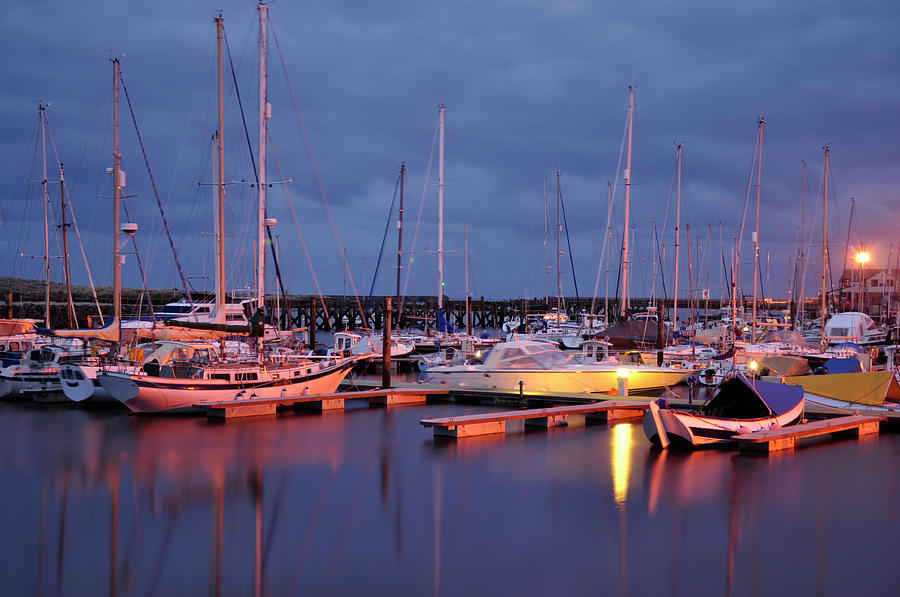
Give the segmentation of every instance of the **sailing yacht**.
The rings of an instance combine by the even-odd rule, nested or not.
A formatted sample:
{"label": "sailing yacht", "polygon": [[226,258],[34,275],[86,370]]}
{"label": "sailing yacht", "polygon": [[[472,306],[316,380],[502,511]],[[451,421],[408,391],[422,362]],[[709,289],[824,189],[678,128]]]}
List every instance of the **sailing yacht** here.
{"label": "sailing yacht", "polygon": [[[267,355],[263,348],[264,339],[260,337],[256,359],[224,360],[209,351],[183,359],[174,359],[171,365],[161,366],[149,358],[137,372],[100,371],[97,380],[107,392],[135,413],[181,412],[194,410],[194,404],[253,398],[275,398],[303,394],[333,393],[361,356],[317,358],[313,357],[279,358]],[[266,91],[267,6],[259,2],[260,48],[260,65],[259,94],[260,98],[258,180],[259,203],[257,264],[257,311],[251,321],[263,321],[266,213],[266,159],[267,120],[271,114]],[[224,24],[222,16],[216,17],[219,85],[219,117],[217,185],[218,189],[217,217],[216,322],[227,330],[224,283],[225,260],[224,243],[224,100],[222,89]]]}

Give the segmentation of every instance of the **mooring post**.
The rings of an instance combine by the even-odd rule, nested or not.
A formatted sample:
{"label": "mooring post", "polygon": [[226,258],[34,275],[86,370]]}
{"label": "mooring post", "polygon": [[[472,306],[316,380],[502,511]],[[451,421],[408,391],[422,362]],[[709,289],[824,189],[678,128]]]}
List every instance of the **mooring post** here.
{"label": "mooring post", "polygon": [[386,297],[386,304],[383,322],[383,346],[382,344],[383,356],[382,389],[391,389],[391,337],[392,301],[391,297]]}
{"label": "mooring post", "polygon": [[310,317],[307,323],[308,334],[310,349],[314,351],[316,347],[317,308],[316,302],[318,297],[312,296],[310,303]]}

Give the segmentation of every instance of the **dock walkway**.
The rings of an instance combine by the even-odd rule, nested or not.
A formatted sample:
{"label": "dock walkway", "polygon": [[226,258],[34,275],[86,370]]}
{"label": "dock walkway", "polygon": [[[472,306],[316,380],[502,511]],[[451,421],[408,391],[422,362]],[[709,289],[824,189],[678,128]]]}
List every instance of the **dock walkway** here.
{"label": "dock walkway", "polygon": [[357,391],[350,391],[319,395],[305,395],[264,399],[253,398],[238,400],[194,404],[193,407],[205,411],[209,418],[233,418],[276,414],[278,409],[290,408],[301,405],[320,411],[343,410],[347,399],[368,399],[370,404],[385,406],[407,404],[424,404],[427,396],[447,394],[449,390],[430,388],[392,388]]}
{"label": "dock walkway", "polygon": [[804,438],[827,435],[835,433],[848,431],[860,436],[879,433],[879,424],[888,418],[882,414],[872,415],[853,415],[822,420],[770,430],[753,432],[734,436],[733,440],[738,443],[740,449],[744,450],[748,449],[769,452],[791,449],[795,447],[797,441]]}
{"label": "dock walkway", "polygon": [[587,419],[594,418],[606,421],[640,417],[649,406],[649,401],[605,400],[588,404],[497,412],[452,417],[423,419],[419,421],[425,428],[432,427],[435,436],[459,438],[499,433],[505,433],[507,421],[524,420],[526,425],[547,428],[568,425],[568,416],[573,415],[584,415]]}

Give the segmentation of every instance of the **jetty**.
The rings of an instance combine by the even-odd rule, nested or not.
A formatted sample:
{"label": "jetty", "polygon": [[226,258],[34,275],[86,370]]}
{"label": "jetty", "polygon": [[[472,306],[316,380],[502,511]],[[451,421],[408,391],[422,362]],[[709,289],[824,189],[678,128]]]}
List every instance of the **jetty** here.
{"label": "jetty", "polygon": [[782,428],[755,432],[737,435],[733,439],[738,445],[741,450],[751,450],[767,452],[772,452],[793,449],[799,440],[806,438],[829,435],[843,432],[850,433],[858,437],[869,435],[878,434],[881,422],[887,420],[886,415],[880,414],[861,415],[856,414],[794,425]]}
{"label": "jetty", "polygon": [[570,415],[582,415],[588,420],[612,421],[616,420],[640,418],[649,407],[650,401],[606,400],[587,404],[534,409],[529,409],[439,418],[428,418],[420,420],[420,424],[427,428],[433,428],[434,437],[447,437],[456,439],[468,437],[502,433],[506,433],[506,423],[510,421],[524,420],[525,426],[548,429],[554,427],[567,426]]}
{"label": "jetty", "polygon": [[249,398],[206,403],[196,403],[193,407],[206,413],[209,418],[227,419],[254,416],[276,415],[279,410],[302,406],[318,412],[341,411],[345,409],[347,400],[360,399],[368,399],[370,406],[388,406],[418,404],[424,404],[428,396],[437,395],[445,395],[449,393],[447,389],[413,388],[391,388],[357,391],[349,391],[330,394],[290,396],[269,399]]}

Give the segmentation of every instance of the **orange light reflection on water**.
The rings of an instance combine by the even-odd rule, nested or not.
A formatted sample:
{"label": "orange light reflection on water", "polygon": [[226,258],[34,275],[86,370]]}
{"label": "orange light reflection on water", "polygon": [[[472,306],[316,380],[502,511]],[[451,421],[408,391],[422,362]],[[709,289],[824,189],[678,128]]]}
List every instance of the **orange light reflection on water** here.
{"label": "orange light reflection on water", "polygon": [[631,450],[633,441],[632,432],[632,425],[627,423],[620,423],[613,428],[612,455],[612,469],[614,493],[614,498],[617,505],[623,505],[627,499],[629,479],[631,470]]}

